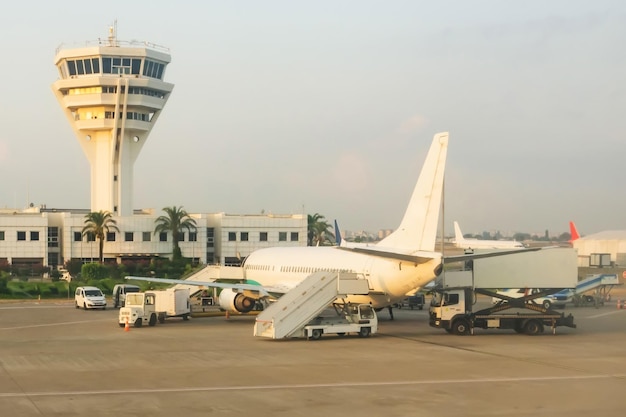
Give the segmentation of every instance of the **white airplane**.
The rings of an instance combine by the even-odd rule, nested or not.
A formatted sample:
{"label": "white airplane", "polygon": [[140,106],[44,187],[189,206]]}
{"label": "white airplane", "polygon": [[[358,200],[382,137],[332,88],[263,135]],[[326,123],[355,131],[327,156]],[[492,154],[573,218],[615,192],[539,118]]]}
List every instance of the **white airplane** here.
{"label": "white airplane", "polygon": [[454,243],[456,247],[466,249],[504,249],[525,248],[526,246],[522,242],[502,240],[486,240],[470,238],[464,238],[459,225],[456,221],[454,222],[455,234]]}
{"label": "white airplane", "polygon": [[[350,296],[344,301],[354,303],[370,303],[376,308],[386,307],[405,298],[407,293],[414,292],[435,279],[442,270],[444,259],[441,252],[435,252],[435,241],[441,206],[445,165],[448,145],[448,132],[435,135],[403,218],[399,226],[392,234],[375,244],[368,244],[308,247],[277,247],[260,249],[253,252],[246,258],[242,266],[244,279],[242,283],[205,282],[128,276],[127,279],[222,288],[219,297],[220,308],[227,311],[244,313],[251,311],[257,300],[265,297],[276,298],[287,292],[311,274],[318,271],[352,272],[369,281],[369,295]],[[445,262],[466,260],[510,253],[519,251],[501,251],[496,253],[471,254],[447,257]]]}

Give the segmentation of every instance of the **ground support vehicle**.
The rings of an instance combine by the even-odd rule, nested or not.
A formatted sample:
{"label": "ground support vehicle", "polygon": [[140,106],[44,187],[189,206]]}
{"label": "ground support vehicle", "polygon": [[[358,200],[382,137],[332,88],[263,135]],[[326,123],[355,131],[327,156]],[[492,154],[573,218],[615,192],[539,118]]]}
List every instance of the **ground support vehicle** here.
{"label": "ground support vehicle", "polygon": [[321,316],[316,318],[304,327],[305,336],[310,340],[318,340],[325,334],[336,334],[340,337],[350,333],[354,333],[361,337],[368,337],[372,334],[376,333],[378,329],[378,323],[377,316],[373,308],[369,304],[352,305],[348,304],[334,303],[332,308],[336,314],[329,316]]}
{"label": "ground support vehicle", "polygon": [[[577,277],[577,254],[573,248],[553,248],[541,250],[474,260],[463,270],[446,272],[433,288],[434,295],[429,310],[429,325],[438,328],[442,328],[451,333],[462,335],[472,334],[475,328],[512,329],[519,333],[536,334],[543,332],[545,327],[550,327],[554,334],[558,326],[576,327],[572,315],[567,316],[552,309],[552,303],[541,304],[536,301],[548,295],[576,287]],[[490,306],[476,311],[477,293],[494,298],[497,302]],[[517,288],[525,290],[513,294],[498,292],[497,288]]]}
{"label": "ground support vehicle", "polygon": [[118,322],[120,327],[124,327],[126,323],[139,327],[145,324],[152,326],[156,325],[157,321],[163,324],[167,318],[174,317],[181,317],[187,321],[190,314],[189,289],[168,289],[168,290],[133,293],[127,293],[125,306],[120,309],[118,317]]}
{"label": "ground support vehicle", "polygon": [[414,295],[409,297],[408,297],[401,302],[397,304],[397,308],[409,308],[412,310],[416,308],[420,310],[424,309],[425,301],[425,295],[422,293],[418,293]]}
{"label": "ground support vehicle", "polygon": [[[435,291],[429,312],[429,324],[433,327],[445,329],[447,332],[462,335],[474,334],[474,328],[491,329],[511,329],[518,333],[524,333],[534,335],[542,333],[545,327],[549,327],[554,335],[558,326],[576,327],[573,316],[547,309],[541,305],[533,303],[531,298],[536,298],[555,291],[550,289],[524,297],[516,298],[507,297],[488,290],[469,287],[449,289]],[[493,297],[504,297],[503,302],[491,306],[475,312],[473,310],[476,294],[481,294]],[[512,311],[506,313],[507,309]]]}

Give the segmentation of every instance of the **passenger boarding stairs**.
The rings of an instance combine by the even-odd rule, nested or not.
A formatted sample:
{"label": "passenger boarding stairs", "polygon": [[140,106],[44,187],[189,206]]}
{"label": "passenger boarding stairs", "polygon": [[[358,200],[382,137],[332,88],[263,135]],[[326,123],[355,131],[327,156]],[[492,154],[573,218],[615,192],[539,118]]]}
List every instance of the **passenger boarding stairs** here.
{"label": "passenger boarding stairs", "polygon": [[[606,301],[610,301],[610,291],[615,285],[620,285],[618,275],[614,274],[594,274],[578,282],[575,289],[574,288],[573,300],[575,306],[580,306],[588,304],[601,305]],[[593,291],[593,296],[585,296],[584,294],[590,292]]]}
{"label": "passenger boarding stairs", "polygon": [[271,304],[261,313],[257,316],[254,328],[254,335],[276,339],[281,339],[289,337],[301,337],[305,326],[331,304],[335,300],[349,295],[366,294],[370,293],[367,279],[360,278],[354,273],[343,273],[320,271],[312,274],[287,293],[283,295],[275,302]]}

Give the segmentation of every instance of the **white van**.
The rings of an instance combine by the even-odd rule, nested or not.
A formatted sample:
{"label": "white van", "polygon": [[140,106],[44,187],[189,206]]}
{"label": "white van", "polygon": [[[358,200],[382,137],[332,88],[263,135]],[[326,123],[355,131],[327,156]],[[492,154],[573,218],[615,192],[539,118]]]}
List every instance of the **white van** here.
{"label": "white van", "polygon": [[116,284],[113,289],[113,295],[112,293],[114,308],[123,307],[125,304],[126,294],[131,293],[135,293],[140,292],[140,287],[136,285],[126,284]]}
{"label": "white van", "polygon": [[102,308],[100,309],[105,310],[107,304],[105,296],[99,288],[90,286],[86,286],[84,287],[77,287],[75,294],[75,306],[77,309],[82,307],[86,310],[87,309]]}

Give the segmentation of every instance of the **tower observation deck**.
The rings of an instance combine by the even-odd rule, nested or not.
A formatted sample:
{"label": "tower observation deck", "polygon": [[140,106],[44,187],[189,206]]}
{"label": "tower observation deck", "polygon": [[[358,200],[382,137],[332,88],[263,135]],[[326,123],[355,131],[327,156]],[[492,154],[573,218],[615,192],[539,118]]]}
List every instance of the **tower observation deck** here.
{"label": "tower observation deck", "polygon": [[71,49],[57,49],[55,64],[59,70],[60,79],[53,83],[52,88],[91,166],[91,211],[108,211],[117,216],[129,216],[133,214],[133,165],[175,86],[164,81],[165,69],[171,59],[168,49],[147,43],[117,41],[115,29],[111,28],[107,39],[88,43],[83,47]]}

